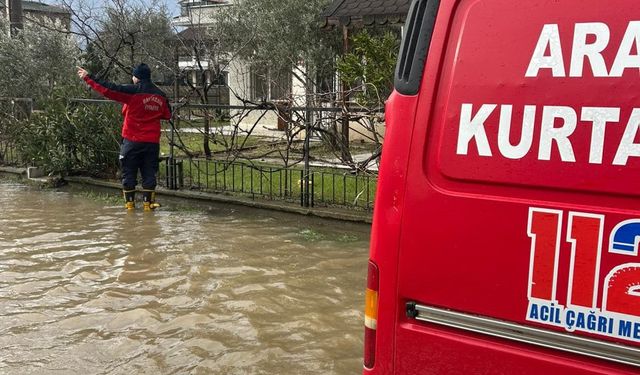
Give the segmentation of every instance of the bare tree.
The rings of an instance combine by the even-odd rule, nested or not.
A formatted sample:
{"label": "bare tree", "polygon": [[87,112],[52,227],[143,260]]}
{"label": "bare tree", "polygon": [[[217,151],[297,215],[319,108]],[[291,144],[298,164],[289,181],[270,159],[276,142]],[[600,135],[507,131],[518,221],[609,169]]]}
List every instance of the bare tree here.
{"label": "bare tree", "polygon": [[99,77],[120,80],[130,79],[131,67],[141,62],[145,62],[156,69],[156,77],[164,75],[171,76],[173,72],[173,53],[166,41],[172,38],[171,18],[165,6],[155,2],[150,4],[136,0],[110,0],[102,5],[83,0],[63,0],[63,4],[71,13],[71,28],[68,32],[76,37],[80,46],[85,50],[84,61]]}
{"label": "bare tree", "polygon": [[[103,8],[90,7],[73,0],[66,5],[72,10],[73,33],[82,40],[86,59],[103,78],[129,77],[131,64],[145,59],[172,78],[174,100],[177,104],[175,131],[176,139],[171,139],[172,145],[191,157],[199,154],[193,145],[185,141],[187,128],[200,134],[203,155],[207,158],[223,158],[228,161],[243,160],[252,164],[264,160],[288,167],[299,163],[320,162],[327,164],[347,164],[353,169],[364,169],[370,160],[355,162],[351,154],[350,145],[343,142],[343,129],[335,125],[342,120],[355,126],[353,130],[378,145],[382,138],[379,132],[379,107],[361,105],[355,114],[338,110],[340,94],[335,75],[337,55],[340,48],[340,34],[320,29],[316,18],[329,0],[241,0],[232,6],[222,7],[209,18],[192,17],[184,29],[169,27],[170,18],[163,7],[151,7],[133,0],[112,0]],[[258,148],[256,141],[268,120],[284,124],[278,136],[260,140],[265,144]],[[233,74],[252,90],[240,90],[228,81],[227,74]],[[328,151],[313,158],[309,150],[319,144]],[[379,88],[366,82],[369,92],[377,92]],[[243,71],[232,72],[234,64],[244,66]],[[261,84],[266,95],[256,93]],[[376,150],[372,160],[380,153]],[[321,143],[311,141],[318,138]]]}

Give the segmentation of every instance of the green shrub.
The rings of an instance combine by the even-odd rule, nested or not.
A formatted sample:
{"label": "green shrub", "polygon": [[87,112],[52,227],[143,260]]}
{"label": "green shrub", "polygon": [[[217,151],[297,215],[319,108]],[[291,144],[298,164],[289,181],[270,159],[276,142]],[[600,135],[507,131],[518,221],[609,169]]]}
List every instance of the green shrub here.
{"label": "green shrub", "polygon": [[355,98],[360,104],[366,107],[381,107],[393,88],[394,71],[399,49],[400,40],[397,34],[387,30],[383,33],[371,34],[365,29],[353,36],[350,52],[340,57],[337,62],[337,69],[344,81],[353,89],[359,89]]}
{"label": "green shrub", "polygon": [[88,105],[68,101],[62,91],[56,93],[42,104],[43,111],[34,112],[31,117],[20,122],[16,142],[21,161],[44,168],[48,172],[65,175],[79,173],[105,177],[113,176],[117,170],[121,117],[117,106],[112,104]]}

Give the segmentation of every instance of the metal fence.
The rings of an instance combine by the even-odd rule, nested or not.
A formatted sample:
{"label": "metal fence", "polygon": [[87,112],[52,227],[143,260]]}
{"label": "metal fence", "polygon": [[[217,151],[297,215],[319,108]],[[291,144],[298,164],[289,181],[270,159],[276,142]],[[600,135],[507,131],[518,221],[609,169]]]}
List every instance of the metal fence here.
{"label": "metal fence", "polygon": [[318,206],[336,206],[370,210],[373,204],[377,182],[377,176],[365,173],[353,173],[347,170],[311,169],[309,173],[309,190],[306,189],[306,175],[304,169],[254,165],[241,162],[231,162],[201,159],[174,159],[173,164],[170,158],[165,158],[161,174],[161,184],[170,189],[186,189],[240,195],[254,199],[282,200],[290,202],[299,202],[301,206],[313,207]]}
{"label": "metal fence", "polygon": [[18,166],[21,162],[18,155],[17,151],[11,143],[6,141],[0,140],[0,164],[11,166]]}
{"label": "metal fence", "polygon": [[[301,154],[297,161],[288,165],[282,161],[274,162],[230,158],[237,161],[229,161],[229,151],[216,151],[209,157],[181,154],[174,148],[180,138],[191,134],[191,138],[204,137],[204,133],[191,133],[201,126],[202,111],[216,110],[226,116],[233,111],[247,110],[242,106],[198,105],[182,105],[176,109],[189,114],[175,119],[182,119],[182,126],[176,124],[164,129],[163,141],[169,155],[162,158],[159,180],[160,185],[173,190],[185,189],[242,196],[252,199],[276,200],[297,203],[304,207],[332,206],[363,210],[372,210],[377,182],[377,174],[355,169],[339,168],[323,162],[320,166],[312,166],[310,162],[310,138],[319,136],[310,128],[309,118],[314,118],[318,121],[329,121],[341,108],[289,108],[284,117],[279,107],[249,108],[255,111],[274,111],[278,116],[278,129],[282,124],[286,128],[292,120],[290,114],[296,110],[306,124],[306,129],[296,139],[290,138],[288,144],[295,140]],[[21,161],[14,142],[0,128],[0,163],[6,165],[17,165],[26,166],[25,161]],[[229,125],[215,124],[210,131],[210,139],[227,137]],[[101,100],[72,99],[76,103],[90,106],[110,102]],[[240,137],[253,137],[251,132],[243,133],[239,126],[231,129],[234,135],[240,128]],[[7,102],[12,111],[16,109],[15,102]],[[273,137],[255,136],[262,139],[273,139]]]}
{"label": "metal fence", "polygon": [[32,114],[34,107],[33,99],[27,98],[8,98],[0,97],[0,130],[0,163],[8,165],[16,165],[20,163],[18,153],[15,146],[14,137],[18,134],[20,130],[15,128],[14,124],[19,120],[28,119]]}
{"label": "metal fence", "polygon": [[[166,133],[170,147],[164,172],[166,186],[171,189],[185,188],[247,196],[253,198],[298,202],[302,207],[335,206],[367,210],[372,209],[377,181],[376,174],[354,168],[344,169],[325,161],[312,166],[312,142],[322,143],[332,125],[345,116],[343,108],[329,107],[300,107],[275,105],[267,103],[260,105],[250,104],[240,105],[188,104],[178,105],[174,110],[176,121]],[[203,140],[208,131],[202,131],[202,123],[199,119],[211,116],[211,120],[208,132],[210,140],[222,141],[234,148],[221,151],[219,156],[215,152],[208,158],[180,155],[173,146],[182,142],[186,132],[198,129]],[[298,153],[296,162],[287,165],[283,160],[269,162],[260,157],[246,155],[242,158],[228,157],[246,151],[250,148],[237,148],[238,144],[255,146],[254,138],[270,139],[276,143],[277,139]],[[341,139],[335,137],[332,144],[341,144]],[[229,162],[229,160],[247,160],[240,162]],[[227,160],[214,160],[225,156]]]}

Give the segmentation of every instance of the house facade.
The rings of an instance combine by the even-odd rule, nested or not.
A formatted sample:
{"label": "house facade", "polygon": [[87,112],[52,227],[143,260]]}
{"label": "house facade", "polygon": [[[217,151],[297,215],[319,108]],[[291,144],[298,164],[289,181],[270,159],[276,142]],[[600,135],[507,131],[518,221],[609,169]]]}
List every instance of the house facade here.
{"label": "house facade", "polygon": [[23,0],[22,3],[23,17],[26,22],[43,22],[46,20],[58,23],[62,26],[64,30],[69,31],[71,27],[71,12],[63,7],[47,4],[42,2]]}
{"label": "house facade", "polygon": [[[178,35],[179,42],[184,46],[211,46],[211,48],[202,48],[202,53],[195,57],[194,48],[182,49],[192,51],[178,55],[178,65],[192,85],[212,84],[210,92],[217,93],[210,98],[210,103],[237,106],[241,106],[248,102],[259,105],[266,102],[291,106],[304,106],[306,99],[305,82],[301,82],[291,71],[274,71],[257,64],[252,64],[215,48],[216,39],[214,35],[208,35],[207,27],[213,25],[215,14],[225,7],[234,5],[234,0],[183,0],[179,2],[181,9],[180,14],[173,19],[174,26],[182,29]],[[246,129],[253,128],[253,134],[277,136],[274,132],[284,129],[276,111],[255,110],[248,114],[244,113],[240,126]],[[240,110],[234,110],[231,115],[237,114]],[[258,125],[254,126],[259,121]]]}
{"label": "house facade", "polygon": [[21,29],[25,23],[31,23],[54,22],[60,25],[65,31],[69,31],[71,27],[71,12],[63,7],[52,5],[37,1],[23,0],[3,0],[0,4],[0,16],[8,20],[11,26],[11,30]]}
{"label": "house facade", "polygon": [[[396,27],[399,34],[403,35],[403,27],[411,4],[411,0],[335,0],[327,6],[321,14],[324,23],[323,28],[338,28],[343,30],[343,49],[345,53],[350,50],[349,42],[350,36],[355,30],[379,26],[383,26],[387,29]],[[358,135],[364,134],[370,130],[355,122],[351,122],[342,126],[343,137],[346,131],[346,142],[360,138]],[[384,136],[385,128],[381,121],[376,121],[373,127],[377,134]]]}
{"label": "house facade", "polygon": [[[203,48],[203,52],[196,56],[191,52],[181,53],[178,59],[178,65],[192,85],[213,84],[211,103],[235,106],[241,106],[247,102],[258,104],[267,102],[282,106],[305,107],[308,103],[308,97],[304,80],[304,67],[299,66],[292,70],[300,74],[294,74],[290,71],[272,71],[257,64],[253,65],[214,48]],[[343,27],[347,36],[350,30],[373,25],[393,25],[402,26],[410,5],[410,0],[380,0],[373,3],[368,0],[337,0],[326,8],[321,15],[325,22],[325,27]],[[215,35],[207,35],[207,28],[214,23],[216,13],[229,6],[234,6],[234,0],[180,0],[180,14],[174,18],[173,25],[182,29],[178,37],[183,45],[193,45],[197,43],[212,46],[216,44]],[[255,128],[254,133],[273,134],[273,131],[284,130],[277,111],[254,111],[242,119],[241,125],[246,128],[252,127],[260,118],[260,125]],[[318,91],[334,93],[330,100],[316,102],[314,106],[334,106],[342,104],[336,101],[336,93],[340,93],[339,77],[333,75],[316,86]],[[357,139],[360,132],[356,131],[352,139]],[[308,93],[320,97],[318,92]],[[350,124],[355,128],[358,124]]]}

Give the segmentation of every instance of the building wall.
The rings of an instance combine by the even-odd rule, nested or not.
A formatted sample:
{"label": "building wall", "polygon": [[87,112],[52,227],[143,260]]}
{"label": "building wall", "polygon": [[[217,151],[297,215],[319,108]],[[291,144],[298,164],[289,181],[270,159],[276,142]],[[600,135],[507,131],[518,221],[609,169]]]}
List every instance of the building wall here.
{"label": "building wall", "polygon": [[[34,22],[38,23],[47,22],[55,22],[60,23],[65,31],[70,30],[71,22],[71,14],[59,7],[36,2],[24,2],[20,0],[0,0],[0,17],[10,17],[11,23],[25,23]],[[10,14],[7,14],[7,9],[10,9]]]}
{"label": "building wall", "polygon": [[[246,62],[236,60],[229,65],[230,104],[234,106],[242,106],[244,102],[235,96],[234,92],[241,98],[252,99],[251,74],[251,70],[249,66]],[[274,111],[254,110],[241,120],[240,127],[245,130],[250,130],[259,119],[258,125],[254,129],[253,134],[260,135],[265,135],[277,137],[285,135],[278,131],[278,114]],[[357,141],[371,142],[372,134],[374,130],[369,127],[373,126],[380,137],[384,137],[385,130],[384,119],[382,113],[376,120],[375,124],[363,124],[357,121],[350,121],[350,140]],[[291,98],[293,102],[290,106],[297,107],[306,107],[305,82],[292,75],[292,94]],[[299,139],[304,139],[305,135],[305,131],[299,132]],[[231,113],[237,116],[243,111],[236,110]],[[300,78],[303,78],[304,68],[300,67],[301,71]],[[330,117],[325,111],[323,116]],[[319,116],[318,112],[313,116]]]}
{"label": "building wall", "polygon": [[[285,133],[277,128],[282,128],[283,122],[279,117],[277,112],[273,110],[254,110],[250,112],[239,110],[232,110],[231,115],[234,122],[240,119],[240,114],[244,114],[239,125],[245,132],[253,128],[252,134],[279,137],[283,137]],[[255,101],[252,84],[252,71],[250,65],[244,61],[235,59],[228,64],[229,104],[233,106],[243,106],[243,100]],[[189,6],[190,2],[183,2],[183,16],[174,18],[174,24],[180,26],[206,26],[207,23],[211,23],[215,14],[221,7],[230,5],[231,1],[227,4],[221,5],[195,6]],[[299,67],[300,71],[298,75],[300,79],[293,74],[291,78],[291,88],[290,105],[294,107],[306,107],[306,91],[304,79],[304,67]],[[350,126],[354,130],[349,133],[351,141],[368,141],[372,130],[367,128],[356,122],[351,122]],[[378,134],[384,135],[384,125],[381,121],[375,125]],[[305,137],[304,131],[300,133],[301,140]],[[191,62],[183,61],[184,67]],[[337,78],[332,85],[338,86]],[[270,97],[266,100],[273,103]],[[328,107],[332,103],[326,103]]]}
{"label": "building wall", "polygon": [[[234,123],[239,120],[241,115],[244,113],[245,117],[243,117],[239,124],[240,128],[246,131],[253,129],[252,134],[259,135],[277,136],[278,115],[273,111],[269,110],[254,110],[248,113],[241,110],[232,110],[231,113]],[[229,69],[230,106],[243,106],[244,102],[240,99],[252,99],[251,74],[250,66],[245,61],[236,60],[230,62]]]}
{"label": "building wall", "polygon": [[31,10],[27,8],[23,8],[24,20],[26,22],[32,21],[39,22],[51,21],[61,24],[65,31],[69,31],[71,26],[71,15],[67,13],[51,12],[45,12],[37,10]]}

